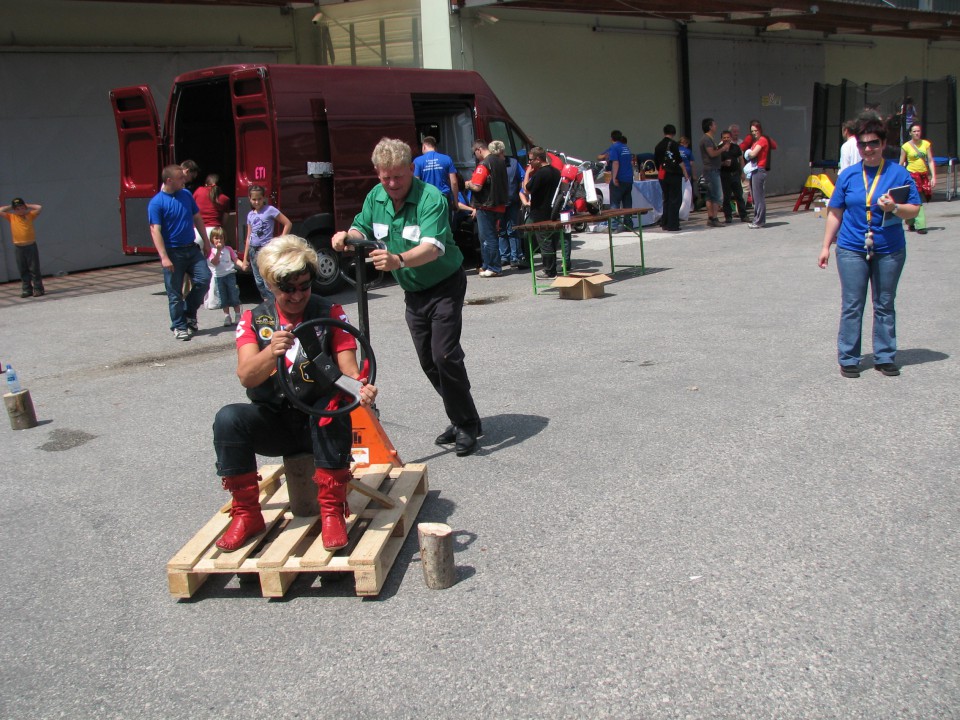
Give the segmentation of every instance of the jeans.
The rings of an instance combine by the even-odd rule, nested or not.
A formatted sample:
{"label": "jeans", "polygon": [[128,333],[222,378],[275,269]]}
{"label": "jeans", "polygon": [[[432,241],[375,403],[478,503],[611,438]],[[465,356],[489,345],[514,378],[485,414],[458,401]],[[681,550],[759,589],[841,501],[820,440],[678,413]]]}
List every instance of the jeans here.
{"label": "jeans", "polygon": [[663,217],[662,226],[668,230],[680,230],[679,220],[683,189],[683,178],[681,174],[667,173],[660,183],[663,196]]}
{"label": "jeans", "polygon": [[[615,184],[611,181],[609,185],[610,201],[610,209],[628,209],[633,207],[632,202],[632,197],[633,185],[632,181],[619,181],[619,185]],[[628,215],[622,217],[610,220],[615,224],[622,223],[628,230],[633,230],[633,217]]]}
{"label": "jeans", "polygon": [[500,225],[499,238],[499,248],[501,263],[505,264],[509,263],[518,264],[525,260],[521,238],[519,237],[514,229],[519,214],[520,202],[517,201],[508,205]]}
{"label": "jeans", "polygon": [[217,457],[216,465],[218,476],[234,476],[256,471],[257,467],[256,455],[271,457],[300,454],[313,451],[315,467],[330,469],[348,468],[351,461],[352,426],[349,414],[336,416],[322,428],[318,427],[317,419],[288,406],[278,410],[258,403],[242,403],[223,406],[215,417],[213,428],[213,442]]}
{"label": "jeans", "polygon": [[874,311],[873,326],[873,351],[875,364],[894,363],[896,352],[895,299],[898,282],[905,262],[906,250],[888,254],[876,254],[869,261],[863,253],[836,247],[836,260],[841,286],[842,307],[838,336],[838,359],[841,366],[859,365],[861,358],[861,342],[862,322],[865,308],[867,285],[870,285]]}
{"label": "jeans", "polygon": [[241,306],[239,291],[235,273],[229,273],[229,274],[215,278],[215,281],[221,302],[221,306],[224,310]]}
{"label": "jeans", "polygon": [[504,219],[504,214],[490,209],[477,208],[476,216],[481,246],[481,270],[488,270],[498,273],[502,272],[497,224]]}
{"label": "jeans", "polygon": [[251,246],[248,252],[248,258],[249,264],[254,276],[255,282],[262,299],[265,301],[273,301],[275,297],[266,284],[261,275],[256,261],[258,253],[264,246],[255,247]]}
{"label": "jeans", "polygon": [[746,206],[743,194],[739,171],[735,172],[720,172],[721,182],[723,189],[723,203],[722,208],[725,219],[731,220],[734,208],[741,220],[746,220],[747,216]]}
{"label": "jeans", "polygon": [[703,170],[703,177],[707,185],[707,200],[708,200],[718,205],[722,204],[723,198],[723,192],[721,179],[719,170],[709,169]]}
{"label": "jeans", "polygon": [[750,179],[751,191],[755,213],[754,220],[754,224],[761,226],[765,224],[766,205],[765,204],[765,183],[767,175],[767,171],[763,168],[759,168],[753,172]]}
{"label": "jeans", "polygon": [[[167,269],[163,271],[165,288],[168,298],[171,323],[171,330],[187,329],[187,319],[196,321],[198,309],[202,304],[210,285],[212,274],[200,248],[191,242],[190,246],[167,248],[167,254],[174,267],[172,271]],[[184,299],[183,293],[183,285],[186,274],[191,278],[192,288]]]}
{"label": "jeans", "polygon": [[20,275],[23,292],[44,291],[41,274],[38,248],[36,242],[26,245],[15,245],[15,256]]}

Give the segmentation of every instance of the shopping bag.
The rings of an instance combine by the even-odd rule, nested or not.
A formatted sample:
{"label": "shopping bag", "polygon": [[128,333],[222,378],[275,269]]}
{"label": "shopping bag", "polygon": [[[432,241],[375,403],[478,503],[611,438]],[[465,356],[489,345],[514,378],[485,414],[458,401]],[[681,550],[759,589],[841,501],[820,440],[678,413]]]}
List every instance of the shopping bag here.
{"label": "shopping bag", "polygon": [[689,179],[684,178],[682,186],[682,202],[680,207],[679,218],[684,221],[688,220],[691,211],[693,206],[693,195],[691,183]]}
{"label": "shopping bag", "polygon": [[922,230],[927,228],[925,217],[925,212],[924,207],[925,207],[922,203],[920,206],[919,212],[914,221],[914,227],[918,230]]}

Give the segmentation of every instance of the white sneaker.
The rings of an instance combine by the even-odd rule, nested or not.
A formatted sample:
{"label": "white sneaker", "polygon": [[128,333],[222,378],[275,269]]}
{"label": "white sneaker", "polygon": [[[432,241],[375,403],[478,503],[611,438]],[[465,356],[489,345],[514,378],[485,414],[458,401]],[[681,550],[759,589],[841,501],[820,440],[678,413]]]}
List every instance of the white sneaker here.
{"label": "white sneaker", "polygon": [[228,327],[234,325],[234,323],[231,318],[229,314],[224,315],[223,325],[224,327]]}

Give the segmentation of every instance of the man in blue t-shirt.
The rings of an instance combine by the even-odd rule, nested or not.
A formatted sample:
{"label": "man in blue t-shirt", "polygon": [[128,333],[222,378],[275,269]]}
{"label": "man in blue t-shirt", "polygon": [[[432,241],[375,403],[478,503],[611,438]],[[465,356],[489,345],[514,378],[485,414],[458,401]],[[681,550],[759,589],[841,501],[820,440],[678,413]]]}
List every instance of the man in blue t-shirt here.
{"label": "man in blue t-shirt", "polygon": [[429,136],[424,136],[421,147],[422,155],[414,159],[414,176],[433,186],[437,187],[448,201],[450,208],[454,210],[458,207],[456,201],[459,191],[459,184],[457,171],[452,158],[436,151],[436,138]]}
{"label": "man in blue t-shirt", "polygon": [[[632,208],[633,175],[632,158],[632,153],[626,143],[626,139],[619,130],[613,130],[611,134],[612,145],[597,157],[602,160],[607,160],[611,175],[611,179],[609,187],[611,209]],[[628,230],[633,230],[633,217],[628,215],[619,219]],[[615,220],[611,220],[613,225],[620,224]]]}
{"label": "man in blue t-shirt", "polygon": [[[169,165],[162,170],[162,188],[148,205],[148,219],[152,240],[160,257],[168,299],[172,330],[176,339],[187,341],[198,331],[197,310],[202,304],[211,281],[211,272],[206,261],[211,249],[202,217],[191,193],[184,188],[185,178],[183,169],[178,165]],[[183,294],[184,277],[189,274],[193,286],[185,298]],[[203,251],[195,244],[195,230],[203,240]]]}

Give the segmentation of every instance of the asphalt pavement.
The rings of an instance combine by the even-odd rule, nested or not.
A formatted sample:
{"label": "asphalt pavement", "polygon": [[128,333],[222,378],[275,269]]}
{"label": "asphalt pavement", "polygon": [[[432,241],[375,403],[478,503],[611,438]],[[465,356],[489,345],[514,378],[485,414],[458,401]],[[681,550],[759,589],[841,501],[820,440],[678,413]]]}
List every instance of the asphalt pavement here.
{"label": "asphalt pavement", "polygon": [[[52,277],[46,298],[8,303],[0,316],[0,361],[13,363],[32,396],[41,425],[31,430],[0,429],[4,475],[0,571],[0,718],[220,718],[224,717],[389,718],[960,718],[960,558],[958,554],[960,373],[959,202],[931,204],[927,236],[911,234],[898,302],[899,378],[873,371],[867,318],[863,377],[842,379],[835,360],[840,288],[835,268],[816,267],[824,221],[782,199],[761,231],[739,224],[708,230],[700,212],[683,233],[644,232],[647,273],[618,272],[603,298],[577,302],[531,293],[528,272],[481,280],[471,271],[462,342],[485,432],[479,453],[462,459],[432,441],[446,423],[441,404],[419,369],[403,318],[402,292],[389,284],[370,293],[371,339],[379,361],[380,419],[404,461],[427,463],[431,491],[418,519],[450,523],[456,533],[457,584],[444,591],[426,589],[412,531],[378,599],[357,599],[350,580],[303,574],[282,600],[268,600],[233,576],[215,576],[188,602],[168,594],[164,564],[227,498],[215,473],[210,424],[219,406],[244,399],[236,378],[232,329],[220,327],[221,311],[201,312],[201,333],[187,344],[171,338],[160,276],[124,286],[103,273],[97,292],[59,293]],[[605,234],[575,235],[575,269],[609,270]],[[639,262],[638,242],[616,235],[617,263]],[[355,299],[346,292],[339,298],[355,316]]]}

